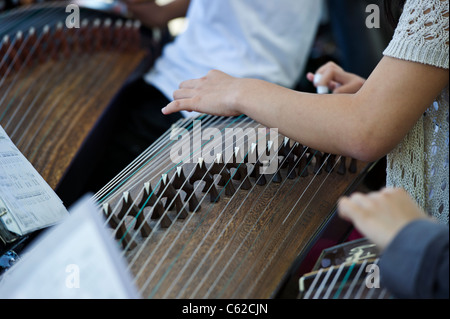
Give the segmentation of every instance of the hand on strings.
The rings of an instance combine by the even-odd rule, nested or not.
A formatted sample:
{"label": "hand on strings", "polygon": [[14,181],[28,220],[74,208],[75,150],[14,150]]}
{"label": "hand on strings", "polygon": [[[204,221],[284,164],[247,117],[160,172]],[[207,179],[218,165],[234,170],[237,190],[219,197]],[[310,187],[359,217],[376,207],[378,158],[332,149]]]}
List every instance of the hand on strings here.
{"label": "hand on strings", "polygon": [[322,66],[317,70],[315,74],[310,72],[307,75],[307,79],[313,83],[316,88],[321,86],[328,87],[329,90],[334,93],[356,93],[362,87],[365,82],[365,79],[355,74],[344,71],[342,68],[333,62],[328,62]]}
{"label": "hand on strings", "polygon": [[236,108],[236,102],[235,93],[242,89],[241,84],[246,80],[233,77],[220,71],[212,70],[205,76],[201,78],[189,80],[182,82],[177,90],[173,94],[174,100],[162,109],[163,114],[168,114],[184,110],[220,116],[235,116],[240,115]]}
{"label": "hand on strings", "polygon": [[387,188],[380,191],[367,194],[355,193],[349,197],[345,197],[341,198],[338,204],[338,212],[341,217],[353,223],[356,228],[365,236],[374,243],[382,250],[388,245],[399,231],[406,225],[414,220],[422,218],[429,218],[404,189],[396,188]]}

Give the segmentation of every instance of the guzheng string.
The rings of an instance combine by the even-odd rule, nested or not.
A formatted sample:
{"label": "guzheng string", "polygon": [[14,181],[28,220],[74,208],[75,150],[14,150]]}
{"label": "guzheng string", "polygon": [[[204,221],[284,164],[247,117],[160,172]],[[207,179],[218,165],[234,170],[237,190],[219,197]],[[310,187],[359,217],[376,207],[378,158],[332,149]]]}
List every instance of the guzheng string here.
{"label": "guzheng string", "polygon": [[[195,255],[205,239],[214,228],[216,223],[224,212],[228,207],[229,203],[233,200],[235,193],[231,196],[230,200],[221,212],[220,212],[215,221],[209,228],[207,232],[198,246],[197,246],[192,255]],[[158,263],[151,275],[147,279],[147,280],[141,289],[143,291],[151,280],[158,269],[161,265],[161,263]],[[171,267],[178,260],[174,260],[170,266],[166,270],[165,275],[162,276],[158,284],[154,287],[153,291],[154,292],[158,289],[159,285],[165,277]],[[181,271],[176,278],[171,281],[174,283],[179,279],[180,274],[184,272],[185,268],[186,268],[192,260],[190,258],[184,265]],[[214,248],[217,241],[221,236],[219,233],[219,236],[210,248],[208,252],[204,257],[206,258],[213,248]],[[195,230],[190,237],[191,237],[195,234],[197,230],[202,224],[206,216],[205,215],[199,223]],[[230,183],[237,171],[237,169],[230,177],[225,183]],[[248,152],[243,158],[239,165],[244,165],[244,159],[248,157]],[[174,285],[171,285],[166,293],[169,294]],[[220,192],[219,195],[226,190],[226,184]],[[212,205],[206,214],[207,216],[212,211]],[[241,183],[237,189],[239,189],[244,182],[244,178]],[[233,219],[233,214],[230,217],[229,224]],[[200,269],[201,263],[197,266],[196,270]],[[188,243],[188,242],[182,247],[181,252]],[[169,250],[172,250],[173,245],[170,246]],[[154,297],[152,293],[149,297],[150,298]],[[185,227],[181,230],[184,231]],[[164,295],[163,298],[168,296]],[[203,201],[205,197],[201,199]],[[222,169],[226,168],[224,166]]]}
{"label": "guzheng string", "polygon": [[[159,138],[145,151],[140,155],[111,181],[96,194],[93,196],[97,201],[101,203],[105,202],[117,190],[153,160],[157,161],[162,158],[163,158],[161,152],[169,149],[170,146],[175,143],[176,140],[168,141],[171,132],[167,131]],[[187,130],[191,129],[193,125],[187,119],[182,122],[183,126],[178,126]],[[213,119],[212,117],[206,117],[203,115],[198,118],[199,120],[209,121]],[[157,174],[160,175],[168,172],[167,167]],[[156,170],[158,166],[152,166],[152,171]],[[162,147],[162,149],[155,153],[154,152]]]}
{"label": "guzheng string", "polygon": [[[34,43],[15,74],[1,100],[0,105],[6,105],[1,116],[3,118],[17,97],[19,96],[23,99],[16,106],[5,127],[6,130],[11,124],[31,92],[35,93],[34,97],[27,110],[23,113],[10,134],[15,141],[16,145],[21,148],[22,152],[26,153],[31,145],[35,140],[29,139],[26,146],[20,144],[25,136],[30,135],[29,129],[40,113],[40,109],[47,105],[50,95],[47,95],[47,99],[38,106],[34,105],[39,98],[46,93],[50,79],[72,79],[71,85],[78,89],[78,86],[73,84],[89,83],[94,84],[98,81],[102,80],[102,75],[107,74],[106,70],[108,63],[115,64],[119,56],[110,54],[100,59],[94,59],[85,52],[76,52],[70,55],[69,61],[65,61],[65,66],[63,70],[51,70],[49,74],[43,82],[39,83],[39,88],[36,93],[33,86],[29,86],[26,92],[21,92],[22,85],[16,85],[17,79],[25,72],[25,68],[32,59],[36,59],[36,55],[39,45],[46,45],[42,43],[44,37],[49,36],[50,28],[47,24]],[[47,114],[39,125],[35,135],[43,128],[50,114],[55,111],[56,113],[61,109],[61,105],[69,106],[69,101],[64,100],[64,92],[60,91],[52,103],[51,107],[47,107]],[[28,43],[27,43],[35,34],[35,30],[33,26],[30,30],[28,38],[24,39],[20,47],[9,66],[1,81],[2,84],[11,72],[16,61]],[[58,22],[55,28],[55,34],[59,32],[60,36],[71,37],[68,41],[76,44],[80,37],[81,32],[71,32],[67,34],[62,33],[62,22]],[[102,27],[100,20],[96,19],[93,23],[92,29],[96,31],[101,28],[108,29],[111,27],[111,20],[107,19]],[[58,122],[58,118],[63,115],[61,110],[59,114],[50,126],[47,125],[47,133],[44,134],[39,145],[43,142],[51,130]],[[32,122],[27,122],[28,126],[24,128],[21,127],[25,119],[28,114],[33,114]],[[12,97],[8,104],[3,102],[13,88],[17,91]],[[49,21],[54,21],[54,12],[44,12],[43,19],[46,14]],[[82,30],[89,28],[89,21],[85,18],[82,22]],[[122,20],[118,19],[114,27],[117,29],[123,27]],[[132,26],[132,21],[126,21],[125,28],[130,29]],[[33,159],[37,149],[32,153],[27,155],[31,162]],[[88,74],[82,70],[85,68],[95,71]],[[15,26],[7,25],[1,30],[11,29]],[[17,132],[23,133],[18,139],[14,138]],[[24,74],[27,79],[33,69],[28,67],[28,76]],[[13,48],[15,44],[11,43],[9,46],[9,51]],[[5,63],[8,54],[6,54],[1,63]],[[70,90],[71,89],[67,83],[64,89]],[[81,99],[86,98],[80,91]],[[21,38],[17,35],[15,41]],[[95,87],[91,84],[88,88]],[[47,57],[48,61],[52,57]]]}
{"label": "guzheng string", "polygon": [[[301,218],[311,202],[316,198],[318,192],[324,184],[327,179],[339,161],[339,160],[334,161],[333,167],[326,175],[322,180],[319,186],[316,188],[314,193],[301,213],[299,213],[295,222],[289,223],[284,222],[290,217],[292,212],[303,198],[303,197],[306,192],[306,190],[310,188],[314,181],[317,177],[319,173],[327,162],[331,155],[329,154],[325,160],[324,160],[319,169],[314,175],[314,176],[294,205],[282,224],[292,229],[289,231],[294,231],[295,227],[300,221]],[[272,255],[265,265],[263,269],[259,274],[256,280],[253,281],[253,283],[248,284],[248,295],[254,288],[255,283],[259,280],[262,275],[264,271],[270,264],[274,256]],[[290,187],[293,188],[300,178],[297,178],[294,184]],[[245,285],[245,281],[241,282],[241,286]],[[263,251],[259,254],[259,255],[263,255]],[[268,246],[266,247],[270,246],[270,241]]]}
{"label": "guzheng string", "polygon": [[[174,169],[181,163],[172,166],[168,166],[164,168],[164,173],[162,174],[167,174]],[[226,127],[222,129],[222,131],[227,127],[234,123],[239,119],[243,117],[242,116],[237,119],[227,119],[225,123],[230,122]],[[198,155],[201,150],[202,149],[198,150],[195,150],[195,154],[194,152],[190,153],[190,157]],[[196,187],[195,185],[194,191],[190,196],[194,196],[195,192],[200,186],[198,183]],[[187,198],[181,210],[185,208],[190,198]],[[155,187],[154,190],[155,190],[159,187],[161,183],[161,179],[159,179],[158,183]],[[161,200],[162,194],[165,190],[166,189],[164,189],[156,200],[159,201]],[[150,235],[145,241],[143,246],[150,240],[152,235]],[[155,196],[154,191],[148,196],[150,197],[146,200],[148,201],[149,200],[151,196]],[[168,211],[168,209],[167,208],[164,212],[163,216],[167,215]],[[202,133],[200,133],[195,134],[194,132],[194,138],[198,138],[200,136],[196,135]],[[205,176],[206,178],[206,172],[202,177],[201,181],[204,181]],[[204,143],[203,146],[208,143],[213,139],[211,137],[211,139]],[[199,203],[200,206],[202,202],[205,197],[202,197]],[[182,187],[179,188],[177,196],[178,195],[179,195],[181,191]],[[136,232],[132,238],[133,240],[136,235],[137,237],[138,232]],[[189,177],[187,177],[184,182],[185,184],[189,179]],[[143,208],[141,208],[138,214],[142,213]],[[138,220],[134,217],[133,221],[134,223]],[[138,257],[140,252],[139,251],[136,255],[136,259]],[[160,176],[162,171],[160,171],[159,174],[155,175],[156,176]],[[208,189],[205,193],[209,193],[210,189]],[[130,262],[130,268],[133,263],[133,261]],[[176,219],[181,212],[182,211],[180,211],[176,217]],[[216,121],[221,121],[221,119],[216,119]],[[128,231],[132,228],[130,227],[126,230]],[[188,160],[188,158],[185,158],[184,161]],[[160,223],[162,219],[161,219],[157,222]],[[163,149],[167,150],[167,146]],[[171,203],[169,203],[168,207],[170,207]],[[192,125],[188,126],[192,128]],[[144,180],[140,180],[141,183]],[[139,275],[135,276],[139,278]],[[213,186],[211,184],[210,188]],[[168,185],[166,185],[167,189]],[[136,204],[137,200],[135,200]],[[122,236],[123,240],[124,236]],[[125,248],[129,248],[128,246]],[[139,231],[140,229],[136,230]],[[193,173],[192,171],[191,174]]]}
{"label": "guzheng string", "polygon": [[[231,224],[232,220],[232,218],[230,221]],[[229,206],[225,207],[225,210],[227,207]],[[150,276],[149,279],[151,279]],[[219,237],[220,239],[220,236]],[[217,241],[216,240],[216,242],[217,242]],[[211,251],[211,250],[210,249],[210,251]],[[197,267],[197,269],[198,269],[198,268]],[[192,278],[192,277],[191,276],[191,278]],[[145,288],[145,287],[144,286],[144,288]],[[150,297],[151,297],[151,296],[150,295]]]}
{"label": "guzheng string", "polygon": [[[168,211],[164,212],[167,213],[167,212]],[[173,168],[172,167],[172,169],[173,169]],[[198,185],[197,186],[198,188]],[[155,187],[155,189],[156,189],[156,188]],[[148,240],[148,239],[147,238],[147,240]]]}
{"label": "guzheng string", "polygon": [[[150,255],[147,259],[143,267],[142,265],[141,269],[136,277],[139,277],[145,267],[150,259],[151,259],[152,255]],[[141,290],[144,290],[152,278],[152,275],[148,276],[146,282]],[[133,260],[130,264],[130,267],[137,258],[139,255],[139,253],[135,254]],[[152,273],[153,275],[157,269],[160,265],[159,263],[157,267],[156,267]],[[164,144],[163,138],[161,141],[160,139],[160,143]],[[338,161],[335,161],[334,165],[337,165],[339,158]],[[137,197],[134,201],[134,203],[137,203]],[[324,165],[326,161],[325,160],[322,164],[322,166]],[[138,232],[137,230],[135,233],[135,237]],[[149,239],[150,238],[146,238],[146,243]],[[145,245],[141,245],[141,250],[144,246]],[[167,208],[166,211],[163,213],[166,214],[167,212]],[[304,156],[306,152],[306,150],[303,155],[301,156]],[[153,251],[154,252],[156,251],[156,247]],[[166,274],[168,270],[169,271],[171,270],[169,268],[166,272]],[[160,283],[163,278],[164,280],[164,275],[163,277],[160,281]],[[161,258],[163,259],[166,257],[164,256]],[[313,157],[314,156],[311,156],[311,161]],[[157,147],[153,147],[154,150]],[[183,205],[187,205],[187,201],[186,203]],[[185,222],[189,222],[189,218],[188,220]],[[158,283],[156,286],[157,289],[158,285]],[[175,166],[171,168],[174,169]],[[205,193],[207,194],[208,192],[206,191]],[[160,219],[158,222],[159,222],[162,220]],[[232,220],[230,220],[230,222],[231,224]],[[150,298],[153,294],[153,292],[151,296],[150,294]],[[194,215],[190,215],[191,217]],[[323,180],[322,185],[324,182]],[[202,201],[204,198],[203,196]],[[168,291],[166,294],[169,293]],[[149,153],[151,153],[150,150]],[[317,171],[316,175],[318,173]],[[188,180],[188,179],[189,178],[185,179]],[[157,189],[157,187],[154,188]],[[135,222],[135,221],[136,220],[132,221]],[[167,234],[167,233],[168,232],[164,233]],[[153,234],[149,235],[152,236],[152,235]],[[179,295],[181,293],[180,291]],[[222,191],[224,190],[223,188]],[[141,226],[142,228],[142,223]],[[161,240],[160,243],[162,242]],[[170,247],[169,250],[171,249]]]}
{"label": "guzheng string", "polygon": [[[176,292],[178,297],[188,293],[188,286],[195,281],[200,272],[200,267],[206,264],[206,260],[212,258],[213,251],[223,239],[225,233],[230,225],[235,222],[240,207],[243,207],[244,202],[249,199],[250,194],[258,194],[257,198],[252,204],[250,211],[253,211],[256,206],[256,201],[262,196],[262,192],[256,193],[256,183],[252,185],[247,194],[240,204],[236,202],[238,208],[233,213],[229,205],[232,200],[239,198],[236,194],[243,184],[243,180],[221,211],[217,212],[218,216],[213,215],[212,226],[202,224],[214,208],[211,202],[208,208],[202,212],[201,218],[194,218],[196,211],[205,200],[215,184],[210,184],[209,189],[203,189],[203,194],[192,214],[187,214],[180,232],[170,235],[176,236],[174,242],[170,242],[170,246],[162,256],[157,256],[157,252],[164,239],[169,236],[169,230],[174,229],[175,221],[186,208],[190,200],[200,188],[200,184],[206,182],[207,170],[196,184],[192,193],[186,194],[185,201],[177,212],[175,218],[162,233],[163,239],[153,245],[148,246],[155,233],[151,231],[148,236],[138,238],[141,231],[145,230],[147,220],[151,219],[151,214],[144,215],[144,209],[150,200],[161,201],[164,193],[173,181],[176,175],[183,171],[183,159],[178,163],[165,164],[171,147],[176,141],[169,141],[170,132],[166,132],[145,152],[134,161],[92,198],[106,209],[105,214],[111,209],[105,225],[112,221],[114,215],[120,209],[121,201],[116,201],[114,207],[109,207],[108,199],[118,199],[119,192],[129,184],[133,187],[142,183],[153,188],[146,193],[144,188],[140,188],[138,196],[134,193],[129,199],[131,205],[126,210],[120,212],[123,216],[112,230],[112,235],[118,234],[120,227],[127,226],[118,243],[124,246],[123,255],[127,254],[129,249],[135,240],[143,240],[138,248],[129,255],[129,268],[137,266],[135,281],[144,275],[144,270],[152,272],[146,278],[140,290],[151,298],[157,293],[163,281],[168,278],[172,268],[179,259],[184,250],[189,244],[189,240],[182,243],[181,248],[174,245],[177,241],[182,239],[181,235],[184,231],[189,239],[202,233],[207,232],[200,240],[199,246],[195,248],[192,254],[182,266],[181,271],[170,280],[168,291],[162,292],[166,298],[173,292],[177,284],[181,279],[181,275],[190,264],[194,264],[196,255],[199,255],[201,245],[210,237],[214,242],[206,248],[208,250],[206,254],[201,256],[198,264],[181,285],[182,289]],[[77,78],[79,83],[84,82],[93,84],[102,79],[101,75],[109,63],[115,59],[114,57],[94,61],[84,55],[79,57],[71,56],[67,65],[59,71],[52,71],[51,75],[55,78],[70,78],[77,81],[69,70],[76,70],[77,65],[95,65],[95,72],[90,74],[90,77],[85,76]],[[260,125],[247,118],[242,117],[235,119],[230,118],[226,119],[205,115],[200,118],[205,127],[221,128],[220,133],[228,126],[238,125],[242,128],[251,127],[260,127]],[[263,227],[259,231],[256,227],[263,216],[271,213],[267,209],[272,202],[271,200],[262,211],[254,214],[257,218],[250,226],[252,231],[256,229],[260,233],[253,234],[256,238],[249,237],[249,232],[235,251],[232,258],[239,255],[245,241],[250,241],[250,249],[255,246],[259,237],[266,229],[271,219],[264,221]],[[300,201],[305,202],[303,198],[306,191],[303,192],[284,217],[285,221],[281,226],[290,232],[296,231],[294,227],[299,221],[300,217],[294,222],[287,222],[292,218],[291,214]],[[166,199],[166,206],[154,227],[160,227],[164,216],[168,215],[171,205],[175,203],[177,196],[181,197],[183,187],[179,187],[176,192],[175,197]],[[31,114],[31,108],[36,108],[38,99],[44,96],[45,88],[49,87],[49,82],[45,81],[40,83],[41,87],[37,90],[37,94],[25,110],[25,115]],[[230,215],[224,228],[215,230],[221,232],[215,240],[210,235],[219,219],[226,212],[230,211]],[[17,137],[20,143],[24,140],[24,136],[32,134],[27,127],[23,129],[24,119],[19,119],[18,124],[13,130],[14,138],[20,131],[22,135]],[[207,298],[216,287],[219,281],[232,262],[230,258],[225,265],[217,278],[212,278],[214,282],[205,294]],[[211,274],[212,267],[208,269],[206,275],[200,279],[200,283],[191,294],[194,297],[200,294],[200,288]],[[256,283],[248,283],[249,278],[245,278],[240,284],[241,290],[250,294]],[[64,100],[64,94],[60,93],[57,97],[50,109],[53,110],[58,105],[70,103]],[[231,181],[239,169],[228,175],[226,183],[215,200],[231,185]],[[24,89],[19,107],[23,107],[27,98],[32,93],[32,88]],[[192,121],[186,120],[180,122],[178,127],[192,132]],[[221,297],[225,289],[239,270],[239,266],[232,274],[220,292]],[[151,259],[156,256],[159,260],[151,262],[157,264],[151,270],[145,269],[149,264]],[[308,204],[313,200],[324,183],[328,176],[328,174],[314,193]],[[230,242],[237,237],[238,232],[234,232],[229,241],[225,243],[225,247],[232,247]],[[246,164],[245,159],[248,155],[248,151],[237,163],[239,167]],[[320,172],[316,172],[306,189],[313,188],[313,182]],[[304,147],[302,155],[297,157],[298,162],[306,156],[308,149]],[[309,165],[315,157],[314,151],[309,150]],[[193,172],[193,168],[185,179],[182,186],[186,185]],[[271,178],[265,188],[259,188],[264,192],[274,182]],[[247,250],[244,254],[243,259],[249,259],[251,251]],[[216,267],[223,252],[219,250],[219,257],[214,262],[214,267]],[[194,158],[201,150],[193,150],[190,155]],[[268,267],[275,255],[271,255],[264,270]],[[225,169],[223,164],[217,175],[221,176]],[[258,252],[256,258],[263,256],[265,249]],[[144,259],[140,269],[137,263],[138,259]],[[32,119],[32,123],[38,119],[37,111]],[[174,253],[175,259],[167,258],[170,253]],[[168,268],[162,265],[166,259],[169,264]],[[137,213],[131,210],[136,206],[140,209]],[[20,113],[18,107],[14,113],[13,117]],[[322,161],[321,169],[330,156],[328,155],[327,159]],[[10,73],[14,67],[12,63],[8,68]],[[8,25],[9,30],[13,30],[16,26]],[[288,182],[285,178],[280,185],[284,185]],[[131,238],[128,242],[124,242],[127,235]],[[13,123],[11,117],[6,125]],[[31,53],[27,53],[30,61],[32,58]],[[276,172],[279,173],[282,166],[281,164]],[[17,96],[21,92],[20,88],[16,92]],[[289,155],[293,151],[293,147],[289,149]],[[145,247],[147,255],[142,255]],[[238,224],[238,230],[241,229],[242,224]],[[143,197],[145,205],[141,205]],[[27,147],[32,145],[29,140]],[[299,180],[300,174],[295,181],[295,183]],[[130,232],[134,225],[135,231]],[[175,173],[170,178],[169,173]],[[130,196],[128,192],[123,192],[123,197],[126,193]],[[144,217],[144,223],[139,222]],[[288,159],[285,155],[283,162]],[[298,163],[291,169],[294,170]],[[334,167],[338,161],[334,161]],[[179,167],[182,171],[176,171]],[[248,216],[244,214],[246,221]],[[22,69],[19,73],[24,74]],[[46,121],[49,117],[44,116]],[[128,217],[132,217],[131,221],[127,218]],[[149,293],[145,292],[150,288]],[[42,128],[42,123],[38,130]],[[239,260],[239,265],[243,262]],[[47,102],[48,98],[43,100]],[[306,209],[305,207],[301,215]],[[153,186],[156,181],[156,186]]]}
{"label": "guzheng string", "polygon": [[[108,55],[107,59],[102,59],[100,63],[96,63],[93,59],[89,59],[86,55],[81,55],[81,59],[75,55],[73,55],[65,66],[64,70],[59,74],[52,74],[51,76],[47,76],[45,82],[40,84],[39,89],[25,114],[16,126],[11,135],[13,138],[20,128],[22,132],[22,135],[16,144],[20,147],[20,142],[24,136],[28,133],[28,129],[32,123],[28,122],[28,127],[22,130],[21,125],[27,115],[33,108],[34,118],[35,120],[39,113],[39,108],[43,108],[47,104],[44,102],[35,108],[35,104],[39,97],[46,92],[47,86],[51,78],[55,78],[66,79],[72,77],[73,81],[72,84],[78,84],[84,81],[91,82],[93,85],[105,71],[108,62],[114,62],[114,57],[112,58]],[[64,92],[60,92],[56,99],[54,99],[51,107],[47,109],[47,117],[41,123],[38,129],[38,131],[42,128],[50,113],[54,111],[56,107],[69,102],[64,101]],[[26,99],[27,95],[34,89],[31,85],[28,89],[26,93],[22,95],[22,101],[16,107],[14,112],[5,127],[7,129]],[[87,72],[81,72],[82,67],[87,67],[90,69],[94,69],[96,71],[90,74],[85,74]],[[31,55],[35,52],[37,41],[35,45],[22,66],[23,67],[29,59]],[[60,116],[56,119],[54,121],[47,130],[48,133],[56,123],[57,124],[59,118],[62,114],[60,110]],[[27,146],[22,148],[22,152],[27,152],[31,142],[30,140]],[[15,78],[11,85],[12,88],[20,73],[17,73]],[[28,155],[31,161],[33,159],[34,155],[33,153]],[[87,27],[87,22],[85,22],[83,27]],[[77,74],[84,74],[81,78]],[[11,100],[8,106],[12,104],[13,100]],[[17,92],[21,91],[19,86]],[[45,133],[43,139],[48,135]],[[15,99],[17,94],[12,98]],[[46,97],[49,98],[50,94]],[[78,62],[78,68],[76,67]]]}
{"label": "guzheng string", "polygon": [[[249,197],[251,193],[255,188],[257,184],[255,183],[245,197],[239,206],[232,215],[228,223],[214,243],[215,246],[223,234],[226,230],[228,226],[232,223],[235,216],[244,203]],[[235,258],[238,251],[246,241],[249,233],[253,231],[261,219],[266,210],[264,209],[253,224],[252,228],[249,231],[231,257],[230,261]],[[196,295],[199,289],[204,282],[211,271],[217,265],[218,261],[222,255],[224,250],[222,250],[217,258],[213,264],[205,274],[195,290],[192,292],[192,296]],[[207,298],[214,287],[229,265],[228,262],[222,269],[222,271],[213,283],[210,288],[207,292],[204,298]],[[188,283],[193,280],[194,276],[201,267],[197,267],[196,271],[193,273],[180,292],[178,293],[177,298],[183,293],[183,289],[186,289]],[[262,195],[268,188],[273,180],[270,180],[268,184],[265,186],[264,190],[259,193],[258,197],[255,201],[255,204]],[[288,156],[294,151],[292,147],[286,157],[282,161],[278,169],[278,173],[285,161],[287,161]],[[229,246],[231,242],[234,238],[238,232],[235,232],[231,238],[225,246],[225,250]],[[208,256],[204,256],[201,263],[203,263]],[[214,247],[211,247],[208,252],[209,255]],[[274,196],[277,196],[280,190],[278,189]],[[253,211],[255,205],[253,205],[249,211]],[[269,206],[272,201],[271,201],[266,205],[266,209]],[[302,153],[302,157],[306,154],[306,150]],[[225,211],[228,207],[228,205],[222,210]],[[239,225],[238,231],[243,224],[243,223]],[[243,221],[245,222],[248,216],[248,214]],[[298,163],[301,159],[300,157],[297,160]]]}
{"label": "guzheng string", "polygon": [[[175,165],[169,165],[161,169],[160,170],[161,160],[168,157],[169,146],[175,143],[175,139],[169,142],[168,139],[171,131],[168,131],[142,154],[127,167],[120,175],[122,178],[117,178],[114,183],[110,184],[106,188],[101,190],[100,193],[107,193],[106,197],[110,196],[115,191],[129,180],[140,171],[152,164],[152,166],[145,172],[147,175],[152,173],[155,174],[154,179],[155,179],[164,174],[167,174],[176,168],[179,163]],[[215,118],[211,116],[207,117],[203,115],[199,117],[205,120],[207,124]],[[186,120],[184,128],[187,130],[192,129],[193,124]],[[148,182],[142,176],[140,179],[133,183],[141,183]],[[136,204],[139,197],[143,195],[143,188],[138,196],[134,200],[132,204]],[[154,194],[153,190],[146,200],[145,205]],[[132,224],[121,239],[121,242],[131,228]],[[128,216],[131,210],[131,207],[124,215]],[[112,216],[109,216],[104,224],[107,224]],[[154,189],[157,189],[161,182],[161,178],[160,180]],[[124,222],[124,218],[116,228],[117,229]],[[219,117],[214,119],[216,123],[220,121]],[[141,214],[144,207],[143,206],[140,210],[138,215]],[[113,210],[117,209],[120,203],[119,202]],[[100,201],[100,203],[106,199],[104,196]],[[137,221],[138,216],[136,216],[133,222]],[[163,148],[155,153],[156,152],[161,146]],[[94,197],[99,199],[99,194]],[[159,169],[160,169],[158,173],[154,172]],[[196,133],[195,137],[198,137]]]}
{"label": "guzheng string", "polygon": [[[311,285],[306,292],[303,299],[373,299],[384,299],[390,296],[386,288],[381,287],[377,288],[368,288],[366,284],[366,278],[363,274],[369,264],[377,265],[379,261],[379,257],[374,260],[365,260],[361,262],[344,263],[338,266],[333,266],[327,269],[322,268],[317,272]],[[352,275],[356,270],[356,273],[349,282],[349,280]],[[348,268],[345,272],[344,276],[344,268]],[[325,277],[321,277],[325,272]]]}

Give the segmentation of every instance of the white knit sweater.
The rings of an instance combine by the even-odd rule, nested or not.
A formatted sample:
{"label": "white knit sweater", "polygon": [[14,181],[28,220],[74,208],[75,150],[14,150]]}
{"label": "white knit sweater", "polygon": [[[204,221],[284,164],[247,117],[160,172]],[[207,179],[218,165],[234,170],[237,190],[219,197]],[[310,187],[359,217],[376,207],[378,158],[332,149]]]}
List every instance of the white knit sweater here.
{"label": "white knit sweater", "polygon": [[[387,186],[396,187],[402,187],[407,190],[428,213],[444,224],[448,224],[449,218],[449,90],[447,86],[403,140],[387,157]],[[384,55],[406,60],[432,65],[441,68],[449,69],[449,0],[407,0],[401,17],[393,38],[384,52]]]}

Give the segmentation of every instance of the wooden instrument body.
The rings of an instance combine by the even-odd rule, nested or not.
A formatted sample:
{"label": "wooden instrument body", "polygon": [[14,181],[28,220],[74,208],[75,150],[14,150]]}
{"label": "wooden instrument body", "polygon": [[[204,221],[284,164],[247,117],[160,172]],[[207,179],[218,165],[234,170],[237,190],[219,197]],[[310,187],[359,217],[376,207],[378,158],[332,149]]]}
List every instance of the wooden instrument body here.
{"label": "wooden instrument body", "polygon": [[[329,173],[324,170],[318,175],[313,172],[317,159],[312,156],[307,167],[309,174],[305,177],[298,175],[292,179],[287,178],[288,168],[281,168],[282,158],[280,164],[281,182],[270,182],[273,175],[266,175],[266,185],[256,185],[256,178],[250,177],[252,187],[247,190],[241,189],[244,179],[236,180],[232,178],[226,182],[233,184],[235,191],[227,195],[226,186],[219,186],[220,176],[215,175],[215,186],[221,198],[217,201],[211,202],[205,181],[191,183],[202,208],[198,211],[189,211],[189,201],[186,192],[180,192],[184,206],[184,213],[177,207],[163,210],[170,221],[159,218],[151,218],[155,210],[155,202],[161,202],[166,208],[168,199],[161,196],[161,190],[168,185],[162,182],[162,174],[168,174],[168,180],[174,181],[178,166],[182,168],[184,179],[188,183],[199,163],[174,163],[167,152],[175,144],[157,143],[146,156],[142,166],[137,164],[135,169],[124,175],[116,186],[111,186],[111,191],[97,197],[100,203],[107,206],[106,215],[123,216],[123,227],[120,231],[116,224],[114,228],[114,234],[124,247],[124,254],[129,262],[129,267],[144,298],[272,298],[276,296],[295,262],[301,255],[305,254],[334,213],[335,205],[339,197],[350,191],[369,167],[368,163],[357,162],[355,173],[338,174],[336,167]],[[142,224],[136,216],[144,215],[147,222],[146,227],[151,229],[149,234],[142,235]],[[241,122],[236,122],[236,127],[262,127],[256,123],[245,119]],[[128,193],[128,204],[133,203],[132,207],[125,204],[123,193]],[[145,192],[144,183],[151,183],[150,191]],[[225,124],[218,123],[213,126],[222,130]],[[251,170],[253,164],[240,162]],[[278,135],[280,146],[285,138]],[[216,121],[228,123],[232,120],[222,119]],[[204,164],[211,169],[212,164]],[[230,169],[231,175],[237,171]],[[351,162],[347,159],[347,168]]]}
{"label": "wooden instrument body", "polygon": [[[229,180],[236,190],[229,195],[219,183],[220,178],[216,175],[215,186],[221,198],[215,203],[203,191],[205,181],[192,183],[201,208],[183,215],[184,219],[179,219],[179,209],[169,209],[165,214],[171,220],[153,217],[155,205],[144,207],[135,203],[123,212],[123,193],[129,191],[131,201],[150,203],[151,195],[144,196],[144,184],[149,182],[153,190],[160,190],[162,173],[172,180],[177,166],[181,166],[187,179],[195,169],[196,163],[176,165],[167,154],[168,146],[167,140],[155,143],[151,148],[150,161],[119,180],[107,193],[95,198],[102,205],[107,203],[109,208],[106,227],[112,226],[111,233],[122,245],[136,284],[144,298],[272,298],[277,295],[296,260],[306,253],[319,234],[334,215],[335,205],[340,196],[351,191],[370,167],[368,163],[357,162],[355,172],[341,175],[334,172],[317,175],[312,171],[318,161],[313,155],[308,165],[309,175],[302,177],[298,174],[292,179],[287,178],[287,168],[280,169],[281,182],[257,185],[255,177],[249,177],[252,187],[246,190],[242,189],[242,180]],[[87,47],[82,43],[70,48],[67,57],[61,47],[33,56],[28,63],[23,57],[10,74],[4,75],[0,93],[6,102],[0,103],[1,123],[18,147],[67,204],[79,197],[77,190],[95,158],[94,152],[108,134],[108,129],[119,129],[107,125],[114,116],[110,103],[116,93],[148,53],[139,49],[128,51],[123,48],[116,50],[111,44],[105,48]],[[244,119],[236,124],[260,127],[257,123]],[[214,119],[215,123],[212,127],[223,129],[224,122]],[[186,202],[186,193],[181,191],[182,204]],[[161,203],[165,205],[168,199],[160,198]],[[250,171],[252,163],[244,163]],[[146,218],[145,223],[138,222],[141,217]],[[283,144],[283,137],[279,136],[279,144]],[[134,229],[136,225],[144,225],[139,229]],[[60,41],[65,37],[55,37]]]}
{"label": "wooden instrument body", "polygon": [[[0,79],[0,123],[19,149],[63,200],[66,205],[70,205],[81,196],[85,180],[92,169],[97,156],[101,154],[102,144],[100,140],[108,137],[115,111],[111,105],[115,95],[148,56],[150,50],[145,50],[140,47],[139,30],[133,26],[115,23],[121,18],[85,9],[80,12],[86,24],[79,29],[68,29],[61,25],[65,17],[65,2],[48,5],[31,6],[2,16],[2,40],[5,35],[9,36],[9,43],[0,43],[3,53],[0,57]],[[17,31],[22,33],[21,45],[17,40]],[[44,28],[48,28],[48,34],[44,34]]]}

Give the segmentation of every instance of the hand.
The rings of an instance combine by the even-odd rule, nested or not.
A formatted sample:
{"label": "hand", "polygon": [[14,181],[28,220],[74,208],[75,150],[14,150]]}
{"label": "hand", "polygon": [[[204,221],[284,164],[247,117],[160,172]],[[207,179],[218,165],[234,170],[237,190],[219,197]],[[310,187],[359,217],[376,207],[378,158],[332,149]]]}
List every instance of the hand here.
{"label": "hand", "polygon": [[[323,86],[328,87],[331,92],[336,93],[356,93],[362,87],[365,82],[365,79],[352,73],[345,72],[343,69],[333,62],[328,62],[317,70],[315,75],[311,72],[307,74],[307,79],[312,82],[313,82],[316,87]],[[317,77],[318,73],[321,76]]]}
{"label": "hand", "polygon": [[220,116],[237,116],[242,114],[236,110],[237,93],[242,88],[241,85],[245,80],[236,78],[217,70],[212,70],[205,76],[198,79],[188,80],[181,83],[178,90],[173,93],[174,101],[168,104],[162,111],[164,115],[184,110]]}
{"label": "hand", "polygon": [[405,190],[396,188],[387,188],[381,191],[370,193],[366,195],[359,193],[341,199],[338,204],[338,211],[340,216],[345,219],[352,222],[357,229],[370,240],[377,245],[380,250],[384,250],[402,228],[414,220],[422,218],[429,218],[418,206],[416,203]]}

